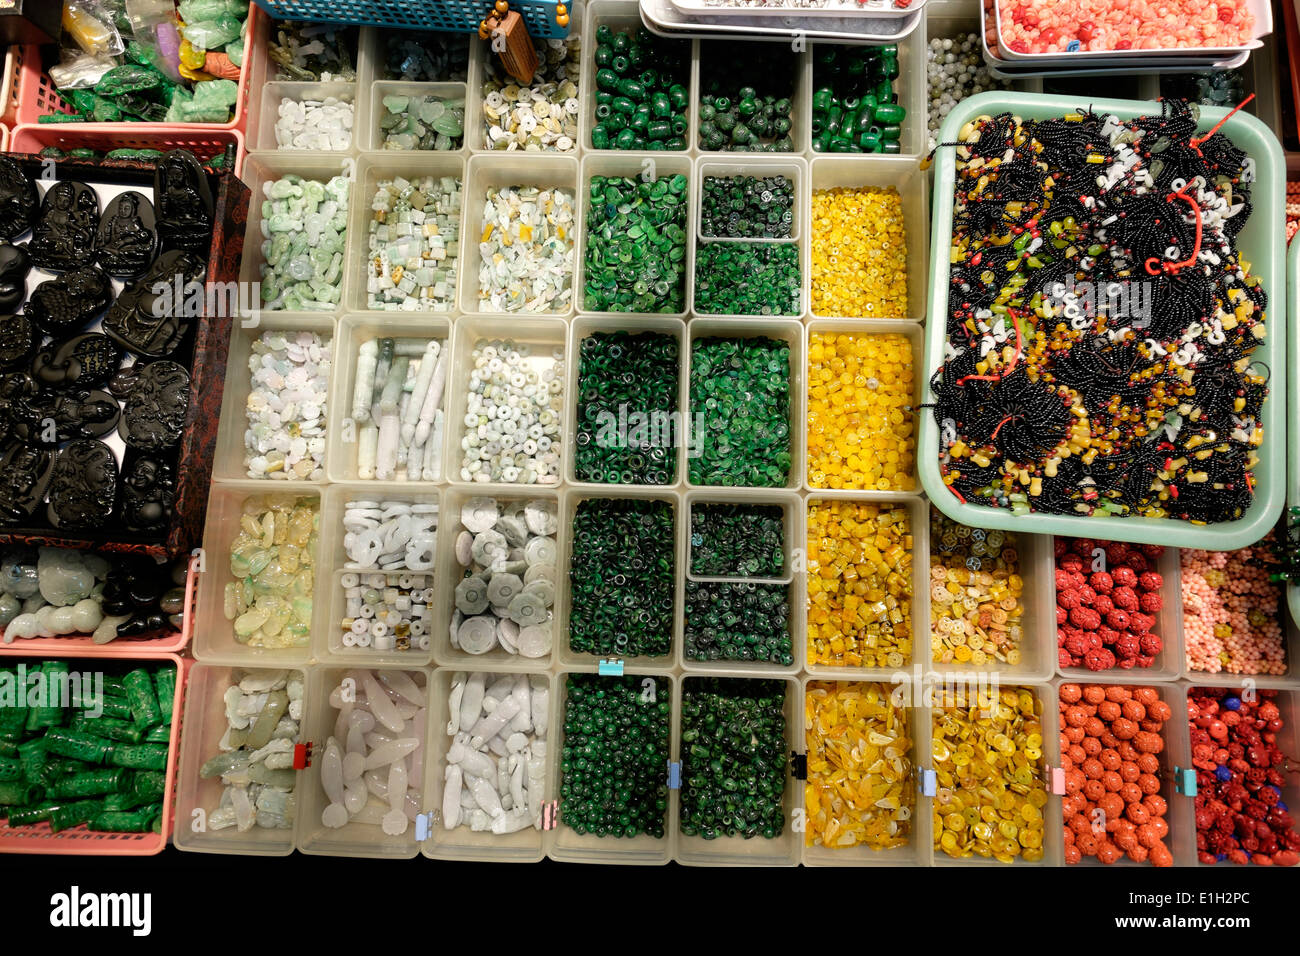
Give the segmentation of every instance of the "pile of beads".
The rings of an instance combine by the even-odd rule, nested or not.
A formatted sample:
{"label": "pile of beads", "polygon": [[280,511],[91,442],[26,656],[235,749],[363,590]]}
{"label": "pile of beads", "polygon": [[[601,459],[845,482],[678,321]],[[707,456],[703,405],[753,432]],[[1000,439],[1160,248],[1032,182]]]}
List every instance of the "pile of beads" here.
{"label": "pile of beads", "polygon": [[328,389],[332,360],[330,338],[313,332],[266,331],[253,342],[249,359],[250,389],[246,404],[248,427],[244,434],[244,462],[249,478],[323,481]]}
{"label": "pile of beads", "polygon": [[591,144],[593,149],[652,150],[683,150],[687,148],[686,139],[690,73],[690,42],[661,38],[640,27],[616,32],[603,23],[597,29],[595,119],[591,132]]}
{"label": "pile of beads", "polygon": [[481,311],[545,313],[568,311],[572,304],[573,244],[575,201],[573,193],[561,188],[526,186],[487,187],[481,220],[478,302]]}
{"label": "pile of beads", "polygon": [[953,858],[977,856],[1011,864],[1018,857],[1031,863],[1043,859],[1044,822],[1042,813],[1048,797],[1042,777],[1044,770],[1042,704],[1033,688],[1003,687],[1000,691],[971,701],[962,692],[945,694],[936,701],[932,714],[932,756],[938,789],[933,804],[934,848]]}
{"label": "pile of beads", "polygon": [[339,580],[345,596],[345,615],[340,623],[342,647],[383,652],[427,651],[430,647],[435,594],[430,576],[420,573],[374,572],[362,574],[346,571]]}
{"label": "pile of beads", "polygon": [[572,652],[603,655],[662,657],[671,652],[675,603],[675,546],[673,505],[659,499],[619,498],[615,499],[584,499],[578,503],[574,517],[570,572],[571,605],[569,615],[569,641]]}
{"label": "pile of beads", "polygon": [[907,278],[907,249],[901,197],[895,187],[840,187],[813,191],[811,253],[812,311],[819,316],[836,317],[905,318],[908,313]]}
{"label": "pile of beads", "polygon": [[686,659],[701,661],[761,661],[787,667],[794,663],[789,623],[790,607],[788,585],[755,583],[751,581],[701,583],[687,580],[684,641]]}
{"label": "pile of beads", "polygon": [[877,334],[821,332],[810,332],[809,355],[807,434],[807,470],[809,486],[819,488],[891,491],[913,491],[916,485],[915,456],[914,372],[912,346],[906,336],[895,333]]}
{"label": "pile of beads", "polygon": [[741,41],[706,41],[700,45],[700,106],[697,112],[699,148],[706,151],[736,151],[791,152],[794,148],[792,135],[793,107],[801,58],[788,47],[775,44],[757,45]]}
{"label": "pile of beads", "polygon": [[1103,864],[1114,864],[1126,855],[1136,863],[1148,862],[1157,867],[1173,866],[1173,855],[1163,841],[1168,836],[1167,801],[1161,794],[1163,769],[1158,755],[1164,750],[1163,728],[1174,712],[1153,687],[1102,686],[1065,683],[1059,689],[1061,765],[1065,773],[1065,795],[1062,802],[1066,864],[1079,863],[1083,857],[1094,857]]}
{"label": "pile of beads", "polygon": [[470,373],[462,447],[461,480],[468,481],[555,485],[560,479],[559,443],[563,404],[564,358],[562,347],[553,348],[549,356],[532,354],[532,347],[525,343],[483,340],[476,342],[471,357],[473,367]]}
{"label": "pile of beads", "polygon": [[619,331],[610,333],[596,332],[584,338],[580,345],[574,473],[581,482],[666,485],[676,481],[677,445],[683,436],[674,433],[673,423],[678,419],[680,350],[677,338],[668,333]]}
{"label": "pile of beads", "polygon": [[745,338],[699,338],[692,341],[690,396],[692,416],[708,430],[701,437],[699,453],[688,456],[688,479],[692,484],[756,487],[781,487],[787,483],[791,464],[789,417],[790,394],[789,387],[790,346],[784,341],[762,337]]}
{"label": "pile of beads", "polygon": [[368,244],[370,269],[366,273],[367,308],[375,310],[445,312],[454,309],[459,256],[462,183],[454,177],[423,176],[411,181],[401,177],[378,182],[372,201]]}
{"label": "pile of beads", "polygon": [[906,708],[896,705],[890,686],[878,683],[811,681],[806,688],[804,719],[808,777],[805,785],[806,845],[835,849],[862,845],[876,851],[906,846],[910,839],[915,798],[911,741]]}
{"label": "pile of beads", "polygon": [[464,97],[446,97],[434,94],[416,95],[389,94],[382,99],[383,112],[379,119],[379,129],[382,136],[381,148],[391,150],[452,150],[461,148],[464,131],[465,106]]}
{"label": "pile of beads", "polygon": [[350,179],[343,176],[335,176],[325,184],[290,174],[282,179],[265,182],[261,226],[262,235],[261,296],[267,310],[314,311],[335,311],[338,307],[341,291]]}
{"label": "pile of beads", "polygon": [[664,837],[669,794],[667,776],[671,715],[671,685],[666,677],[614,677],[572,673],[567,675],[561,762],[560,818],[564,825],[579,833],[599,836],[634,837],[642,833],[657,839]]}
{"label": "pile of beads", "polygon": [[688,179],[682,174],[657,178],[592,176],[590,180],[585,240],[585,275],[584,306],[588,311],[657,313],[685,312]]}
{"label": "pile of beads", "polygon": [[386,34],[383,60],[379,68],[378,79],[414,82],[462,82],[466,81],[470,47],[468,34],[432,31],[424,32],[398,30]]}
{"label": "pile of beads", "polygon": [[1197,117],[1183,100],[1164,100],[1162,114],[1128,119],[1084,111],[1049,120],[1022,121],[1010,114],[975,119],[960,130],[955,191],[946,359],[932,380],[943,479],[960,501],[1026,513],[1149,517],[1209,523],[1240,519],[1252,502],[1267,374],[1251,357],[1264,339],[1265,288],[1236,250],[1236,237],[1250,216],[1254,162],[1221,133],[1197,134]]}
{"label": "pile of beads", "polygon": [[785,698],[787,685],[781,680],[689,678],[683,681],[681,720],[681,833],[710,840],[720,836],[773,839],[783,834],[785,819],[783,801],[786,777],[785,745],[786,741]]}
{"label": "pile of beads", "polygon": [[801,276],[799,247],[794,243],[704,242],[698,244],[696,250],[694,299],[695,311],[700,314],[745,315],[770,316],[776,315],[797,316],[801,313]]}
{"label": "pile of beads", "polygon": [[482,125],[485,148],[493,150],[515,150],[571,152],[577,149],[579,115],[582,107],[579,92],[581,40],[576,31],[565,37],[535,42],[539,68],[530,85],[522,87],[506,73],[496,56],[486,57],[482,96]]}
{"label": "pile of beads", "polygon": [[927,70],[929,101],[929,150],[933,150],[938,143],[938,133],[943,120],[956,104],[966,97],[988,90],[1006,89],[1008,83],[993,76],[984,62],[980,50],[981,41],[976,33],[967,33],[951,37],[934,37],[930,39],[927,52]]}
{"label": "pile of beads", "polygon": [[1246,97],[1244,78],[1240,70],[1228,69],[1205,73],[1183,74],[1161,74],[1160,79],[1161,96],[1186,99],[1205,105],[1231,108]]}
{"label": "pile of beads", "polygon": [[220,752],[204,763],[199,770],[200,779],[219,778],[224,786],[218,805],[207,813],[207,827],[215,831],[236,827],[239,832],[247,832],[255,826],[265,829],[292,829],[298,807],[295,793],[298,774],[292,763],[303,716],[304,681],[301,672],[235,669],[231,673],[231,682],[224,694],[224,712],[228,726],[218,745]]}
{"label": "pile of beads", "polygon": [[1054,543],[1059,665],[1063,668],[1084,666],[1091,671],[1153,667],[1163,648],[1164,641],[1151,630],[1162,607],[1163,576],[1153,569],[1164,551],[1160,546],[1101,542],[1085,539],[1055,538]]}
{"label": "pile of beads", "polygon": [[109,673],[99,664],[94,675],[70,671],[67,660],[25,660],[15,669],[0,669],[0,682],[8,689],[6,705],[0,709],[0,736],[6,744],[0,755],[0,814],[9,829],[48,823],[48,835],[83,825],[91,832],[163,833],[163,805],[176,690],[177,666],[168,662],[129,670],[111,665]]}
{"label": "pile of beads", "polygon": [[899,104],[893,81],[900,75],[897,45],[842,47],[827,43],[818,47],[815,54],[812,126],[812,148],[817,151],[896,154],[901,152],[901,126],[906,116],[906,109]]}
{"label": "pile of beads", "polygon": [[356,429],[358,480],[437,480],[441,474],[442,407],[448,373],[450,351],[442,340],[414,338],[371,338],[360,344],[358,352],[349,427]]}
{"label": "pile of beads", "polygon": [[1284,586],[1272,582],[1269,575],[1281,567],[1271,533],[1258,545],[1230,552],[1215,552],[1192,549],[1180,550],[1182,617],[1188,671],[1250,675],[1285,675],[1288,665],[1284,632],[1280,617],[1284,613]]}
{"label": "pile of beads", "polygon": [[434,571],[438,504],[397,501],[356,500],[345,503],[343,547],[349,558],[344,566],[347,571],[415,572],[419,573],[345,574],[340,585],[345,589],[345,616],[342,622],[344,646],[373,647],[377,650],[427,649],[434,590],[426,586],[425,573]]}
{"label": "pile of beads", "polygon": [[782,174],[761,178],[745,175],[729,177],[706,176],[702,182],[700,236],[712,238],[759,238],[776,239],[789,237],[793,226],[796,201],[794,182]]}
{"label": "pile of beads", "polygon": [[460,530],[455,543],[455,556],[464,576],[456,585],[450,634],[452,646],[471,654],[483,654],[499,646],[508,653],[536,660],[549,654],[552,646],[552,622],[556,588],[558,504],[552,499],[509,500],[471,498],[461,507]]}
{"label": "pile of beads", "polygon": [[1034,3],[1030,0],[997,0],[1001,39],[1010,49],[1021,54],[1054,52],[1148,50],[1236,46],[1250,42],[1255,21],[1247,0],[1220,0],[1210,8],[1218,15],[1208,16],[1204,0],[1132,0],[1121,6],[1110,0],[1072,0],[1051,4]]}
{"label": "pile of beads", "polygon": [[1014,667],[1021,662],[1020,642],[1023,636],[1024,588],[1015,534],[971,528],[953,521],[931,506],[930,513],[931,650],[933,663],[967,663],[980,668],[999,661]]}
{"label": "pile of beads", "polygon": [[229,566],[234,581],[225,584],[223,606],[225,617],[233,622],[234,639],[251,647],[281,648],[307,645],[310,633],[319,511],[319,497],[253,496],[243,502],[238,534],[231,540]]}
{"label": "pile of beads", "polygon": [[1300,833],[1286,803],[1282,801],[1282,787],[1287,784],[1288,759],[1276,741],[1286,730],[1276,691],[1258,689],[1250,699],[1226,688],[1193,688],[1188,692],[1188,713],[1193,765],[1197,771],[1197,793],[1195,799],[1196,846],[1199,862],[1292,866],[1300,862]]}
{"label": "pile of beads", "polygon": [[422,809],[419,798],[423,787],[427,698],[421,673],[390,670],[366,671],[349,671],[343,681],[330,692],[329,704],[338,713],[320,758],[320,784],[328,802],[321,814],[321,824],[334,830],[352,824],[380,827],[386,836],[403,836]]}
{"label": "pile of beads", "polygon": [[359,33],[358,27],[337,24],[279,21],[274,25],[273,36],[268,45],[270,59],[278,65],[273,79],[301,81],[355,81]]}
{"label": "pile of beads", "polygon": [[284,150],[347,151],[351,145],[354,116],[354,104],[328,95],[321,100],[309,99],[297,100],[291,97],[283,97],[278,108],[278,117],[274,129],[277,148]]}
{"label": "pile of beads", "polygon": [[783,509],[777,505],[711,503],[697,502],[691,506],[690,573],[697,576],[742,576],[754,578],[774,578],[785,574],[785,550]]}
{"label": "pile of beads", "polygon": [[472,832],[513,833],[531,826],[540,831],[545,794],[549,720],[549,681],[545,675],[511,675],[455,672],[451,679],[446,735],[452,740],[443,774],[442,826],[449,831],[467,824]]}
{"label": "pile of beads", "polygon": [[913,592],[912,572],[913,538],[907,507],[845,501],[811,500],[807,508],[807,592],[808,596],[807,645],[808,665],[899,668],[911,662],[913,639],[911,603]]}

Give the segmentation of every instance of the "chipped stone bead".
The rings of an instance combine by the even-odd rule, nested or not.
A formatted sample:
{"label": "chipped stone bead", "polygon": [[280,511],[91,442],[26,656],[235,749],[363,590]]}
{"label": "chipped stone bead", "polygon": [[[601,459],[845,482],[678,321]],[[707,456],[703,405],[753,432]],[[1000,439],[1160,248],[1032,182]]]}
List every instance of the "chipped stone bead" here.
{"label": "chipped stone bead", "polygon": [[331,340],[313,332],[267,331],[253,341],[249,358],[250,390],[246,404],[248,426],[244,433],[245,465],[249,478],[323,481],[329,379],[331,367]]}
{"label": "chipped stone bead", "polygon": [[347,151],[351,146],[354,115],[354,105],[330,95],[320,100],[306,99],[300,101],[287,97],[282,99],[278,108],[278,117],[274,129],[278,149],[286,150]]}
{"label": "chipped stone bead", "polygon": [[459,225],[463,182],[453,177],[424,176],[411,181],[401,177],[379,182],[371,201],[372,213],[369,230],[369,269],[366,275],[368,309],[393,311],[450,311],[454,306],[459,257]]}
{"label": "chipped stone bead", "polygon": [[575,198],[570,190],[523,185],[507,187],[489,187],[483,200],[479,244],[480,257],[478,303],[480,311],[544,313],[568,312],[573,300],[572,282],[574,265]]}

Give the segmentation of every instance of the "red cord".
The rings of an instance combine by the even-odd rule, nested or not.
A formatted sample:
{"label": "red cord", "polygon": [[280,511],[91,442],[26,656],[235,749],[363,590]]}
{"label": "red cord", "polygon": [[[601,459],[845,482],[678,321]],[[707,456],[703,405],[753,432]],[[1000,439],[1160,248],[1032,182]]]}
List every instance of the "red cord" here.
{"label": "red cord", "polygon": [[1255,98],[1256,93],[1251,93],[1203,136],[1192,138],[1188,144],[1200,154],[1199,145],[1206,141],[1212,136],[1237,112]]}
{"label": "red cord", "polygon": [[967,501],[963,495],[955,488],[950,485],[946,487],[958,498],[961,503],[965,504]]}
{"label": "red cord", "polygon": [[1166,201],[1171,201],[1176,198],[1180,198],[1191,206],[1195,219],[1195,242],[1190,257],[1180,262],[1172,262],[1163,261],[1156,257],[1149,257],[1145,263],[1145,269],[1151,275],[1158,275],[1162,270],[1172,276],[1187,266],[1194,265],[1199,255],[1202,242],[1203,228],[1202,212],[1195,198],[1185,193],[1186,189],[1191,188],[1189,183],[1178,191],[1167,195]]}
{"label": "red cord", "polygon": [[996,439],[998,433],[1002,427],[1014,417],[1013,415],[1009,415],[1000,421],[991,434],[991,439]]}
{"label": "red cord", "polygon": [[1012,318],[1016,334],[1016,351],[1010,363],[1001,375],[967,375],[957,381],[956,385],[963,385],[968,381],[974,380],[981,381],[999,381],[1007,376],[1016,368],[1020,351],[1023,347],[1023,336],[1018,319],[1018,314],[1015,310],[1007,309]]}

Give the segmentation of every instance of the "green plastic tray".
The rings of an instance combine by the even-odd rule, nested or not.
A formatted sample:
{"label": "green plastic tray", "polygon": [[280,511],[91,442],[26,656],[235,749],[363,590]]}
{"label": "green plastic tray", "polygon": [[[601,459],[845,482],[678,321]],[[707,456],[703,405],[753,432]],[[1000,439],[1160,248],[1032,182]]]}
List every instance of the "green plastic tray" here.
{"label": "green plastic tray", "polygon": [[[1069,536],[1098,536],[1106,539],[1215,550],[1234,550],[1257,542],[1277,523],[1286,495],[1284,401],[1279,389],[1285,379],[1286,321],[1268,321],[1268,336],[1255,356],[1269,367],[1276,388],[1263,405],[1265,439],[1258,452],[1255,499],[1243,518],[1213,525],[1198,525],[1174,519],[1067,516],[1034,513],[1016,516],[1010,510],[961,503],[941,480],[938,460],[939,432],[931,413],[921,417],[919,461],[922,484],[931,501],[950,518],[974,527]],[[1284,254],[1285,161],[1275,135],[1255,117],[1239,111],[1220,130],[1256,160],[1256,180],[1252,194],[1253,212],[1237,243],[1268,292],[1270,317],[1285,316]],[[930,290],[926,332],[925,403],[937,400],[928,382],[942,362],[946,335],[955,151],[947,147],[935,153]],[[1058,117],[1081,108],[1114,114],[1124,119],[1160,111],[1159,103],[1000,91],[979,94],[961,101],[947,116],[940,131],[939,142],[955,141],[962,125],[980,115],[1010,111],[1031,120]],[[1227,109],[1202,107],[1200,129],[1206,132],[1224,117]]]}
{"label": "green plastic tray", "polygon": [[[1292,507],[1300,506],[1300,355],[1296,355],[1300,347],[1300,334],[1292,334],[1288,342],[1287,395],[1288,417],[1287,488],[1287,506]],[[1292,242],[1287,259],[1288,295],[1288,315],[1292,324],[1300,321],[1300,242]],[[1300,627],[1300,586],[1295,582],[1287,582],[1287,599],[1293,621]]]}

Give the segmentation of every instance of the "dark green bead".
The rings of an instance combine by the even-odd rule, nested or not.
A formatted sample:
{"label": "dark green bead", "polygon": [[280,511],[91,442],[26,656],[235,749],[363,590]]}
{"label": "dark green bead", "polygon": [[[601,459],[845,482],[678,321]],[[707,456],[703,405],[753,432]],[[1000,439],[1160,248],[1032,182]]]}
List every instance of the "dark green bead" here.
{"label": "dark green bead", "polygon": [[875,117],[876,121],[882,124],[900,124],[905,117],[906,113],[904,108],[896,104],[885,103],[878,106],[875,111]]}
{"label": "dark green bead", "polygon": [[594,55],[595,63],[600,67],[606,67],[610,64],[613,54],[612,48],[607,44],[598,44]]}
{"label": "dark green bead", "polygon": [[696,258],[695,310],[702,314],[750,315],[798,315],[801,311],[800,301],[801,281],[798,247],[792,243],[770,244],[731,242],[711,242],[698,244]]}
{"label": "dark green bead", "polygon": [[618,75],[613,69],[603,68],[597,71],[596,77],[597,85],[601,90],[612,92],[618,90],[619,80]]}
{"label": "dark green bead", "polygon": [[679,83],[669,87],[668,92],[672,106],[678,110],[685,110],[689,101],[689,93],[686,87]]}
{"label": "dark green bead", "polygon": [[868,131],[861,134],[858,140],[859,147],[865,152],[874,153],[883,151],[880,136],[876,133]]}
{"label": "dark green bead", "polygon": [[692,343],[690,382],[690,410],[692,417],[703,421],[706,430],[699,454],[689,457],[688,478],[692,484],[758,487],[783,487],[787,482],[791,463],[789,417],[790,408],[789,345],[766,337],[747,338],[699,338]]}
{"label": "dark green bead", "polygon": [[881,150],[886,154],[896,154],[901,153],[901,142],[894,140],[896,141],[885,141],[882,145],[883,149]]}
{"label": "dark green bead", "polygon": [[639,101],[645,97],[646,93],[645,86],[638,81],[633,79],[624,79],[619,82],[618,90],[621,95],[635,101]]}
{"label": "dark green bead", "polygon": [[685,656],[693,660],[711,660],[765,662],[785,667],[794,663],[789,623],[791,607],[787,585],[745,582],[703,583],[688,581],[686,585]]}
{"label": "dark green bead", "polygon": [[891,141],[898,141],[901,137],[901,127],[895,123],[890,125],[886,125],[881,128],[880,135],[881,140],[886,142]]}
{"label": "dark green bead", "polygon": [[[588,311],[683,313],[685,309],[683,261],[685,257],[686,177],[679,175],[646,182],[639,178],[591,177],[592,198],[604,198],[588,206],[585,253],[586,271],[584,302]],[[620,148],[630,148],[637,138],[629,129],[627,138],[620,133]],[[633,290],[640,281],[645,291]]]}

